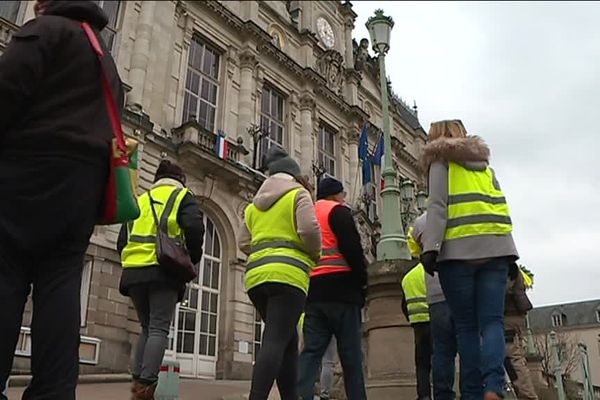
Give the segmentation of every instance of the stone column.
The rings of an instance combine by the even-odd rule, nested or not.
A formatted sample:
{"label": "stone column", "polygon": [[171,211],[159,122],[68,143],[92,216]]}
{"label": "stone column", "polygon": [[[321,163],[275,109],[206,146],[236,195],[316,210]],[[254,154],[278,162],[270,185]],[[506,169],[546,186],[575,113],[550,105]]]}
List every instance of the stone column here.
{"label": "stone column", "polygon": [[353,42],[352,44],[352,32],[354,28],[354,23],[352,18],[347,18],[344,24],[345,40],[345,64],[348,69],[353,69],[354,67]]}
{"label": "stone column", "polygon": [[312,169],[312,165],[314,152],[313,139],[313,115],[315,104],[314,96],[313,98],[311,94],[304,94],[300,99],[300,109],[301,127],[302,125],[300,142],[301,154],[301,159],[300,157],[302,173],[311,177],[313,176]]}
{"label": "stone column", "polygon": [[152,36],[153,23],[156,5],[156,1],[142,1],[136,32],[136,36],[131,57],[131,66],[129,74],[129,78],[132,89],[130,96],[130,102],[134,105],[138,105],[143,106],[142,101],[149,59]]}
{"label": "stone column", "polygon": [[[349,175],[350,186],[347,191],[353,195],[349,200],[354,207],[358,207],[358,201],[360,198],[361,193],[358,187],[362,186],[362,179],[358,155],[358,149],[359,135],[357,126],[354,126],[348,130],[347,141],[348,145],[349,165],[350,170]],[[358,173],[358,179],[353,175]]]}
{"label": "stone column", "polygon": [[[239,96],[238,113],[237,136],[244,138],[244,143],[249,149],[253,150],[253,141],[247,130],[255,122],[254,117],[253,91],[254,89],[254,73],[257,62],[255,53],[248,49],[240,54],[240,85]],[[248,154],[245,160],[246,163],[252,163],[252,154]]]}
{"label": "stone column", "polygon": [[414,362],[414,341],[412,329],[402,313],[401,308],[402,294],[400,282],[405,273],[414,265],[413,261],[398,260],[390,262],[375,262],[369,266],[368,271],[367,317],[364,327],[366,333],[367,397],[371,399],[384,400],[411,399],[416,397],[416,378]]}

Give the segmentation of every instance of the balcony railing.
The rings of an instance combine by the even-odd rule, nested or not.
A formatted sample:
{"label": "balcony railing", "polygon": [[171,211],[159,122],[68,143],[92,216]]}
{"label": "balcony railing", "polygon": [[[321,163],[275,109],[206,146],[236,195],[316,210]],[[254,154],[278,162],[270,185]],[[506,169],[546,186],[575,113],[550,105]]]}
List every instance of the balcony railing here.
{"label": "balcony railing", "polygon": [[[195,121],[193,120],[185,123],[179,127],[173,130],[175,141],[181,144],[190,143],[196,145],[205,152],[213,155],[217,158],[217,135],[207,130]],[[242,160],[243,156],[248,154],[248,150],[243,145],[241,141],[233,141],[228,138],[226,138],[228,144],[227,151],[226,160],[231,163],[236,165]]]}

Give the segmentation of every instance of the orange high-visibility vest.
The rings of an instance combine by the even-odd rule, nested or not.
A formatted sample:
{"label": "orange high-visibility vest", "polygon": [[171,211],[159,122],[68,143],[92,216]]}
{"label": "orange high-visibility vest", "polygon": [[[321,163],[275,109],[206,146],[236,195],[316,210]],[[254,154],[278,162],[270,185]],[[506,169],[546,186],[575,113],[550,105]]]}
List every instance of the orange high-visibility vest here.
{"label": "orange high-visibility vest", "polygon": [[351,269],[348,265],[343,255],[339,252],[338,245],[338,241],[329,224],[329,217],[334,207],[341,205],[337,202],[328,200],[318,200],[315,205],[316,216],[321,228],[322,238],[322,255],[316,267],[311,272],[310,276],[314,277],[337,273],[344,273],[351,272]]}

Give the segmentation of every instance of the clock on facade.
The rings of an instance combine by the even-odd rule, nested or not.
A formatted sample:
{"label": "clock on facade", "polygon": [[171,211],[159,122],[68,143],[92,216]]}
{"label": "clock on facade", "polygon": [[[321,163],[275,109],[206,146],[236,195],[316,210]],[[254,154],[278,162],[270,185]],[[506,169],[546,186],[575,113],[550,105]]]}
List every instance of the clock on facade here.
{"label": "clock on facade", "polygon": [[333,47],[335,43],[335,38],[333,30],[331,26],[327,20],[321,17],[319,17],[316,22],[317,24],[317,31],[319,36],[325,47],[329,49]]}

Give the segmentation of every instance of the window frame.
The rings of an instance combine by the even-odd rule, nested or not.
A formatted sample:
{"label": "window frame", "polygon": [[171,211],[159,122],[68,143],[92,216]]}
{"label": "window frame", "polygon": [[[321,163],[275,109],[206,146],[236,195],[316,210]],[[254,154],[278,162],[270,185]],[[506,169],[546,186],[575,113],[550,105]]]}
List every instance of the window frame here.
{"label": "window frame", "polygon": [[[262,89],[260,101],[260,125],[262,132],[266,134],[261,140],[259,144],[259,160],[263,159],[269,149],[274,145],[279,147],[285,149],[287,145],[286,128],[287,97],[282,91],[278,90],[275,86],[268,83],[265,83]],[[281,116],[272,115],[273,103],[273,99],[276,98],[281,102]],[[281,143],[275,138],[273,138],[273,133],[270,129],[273,123],[281,129]],[[268,110],[264,110],[265,96],[268,92],[269,102]]]}
{"label": "window frame", "polygon": [[[103,30],[102,29],[101,35],[105,43],[109,49],[113,56],[116,56],[115,52],[116,52],[117,37],[119,32],[118,28],[122,2],[121,0],[94,0],[93,2],[101,8],[105,13],[104,5],[107,1],[116,2],[117,4],[114,21],[114,26],[111,25],[110,16],[106,15],[109,17],[109,22]],[[111,40],[110,45],[107,41],[106,34],[110,34]]]}
{"label": "window frame", "polygon": [[[27,6],[27,2],[22,1],[18,0],[12,0],[10,1],[17,4],[16,12],[14,21],[8,18],[0,16],[0,18],[12,24],[19,26],[22,24],[25,14]],[[7,1],[3,1],[3,3],[8,3]]]}
{"label": "window frame", "polygon": [[[262,338],[264,333],[264,329],[265,325],[260,316],[259,312],[255,309],[254,315],[253,328],[253,334],[252,345],[251,349],[253,362],[255,362],[257,357],[258,352],[262,344]],[[257,339],[257,329],[261,330]]]}
{"label": "window frame", "polygon": [[[337,156],[336,152],[337,148],[337,139],[338,131],[326,123],[322,121],[319,125],[317,151],[318,151],[317,158],[319,167],[323,168],[324,171],[331,176],[336,177],[338,168],[337,161]],[[331,152],[326,148],[328,139],[325,135],[331,135]]]}
{"label": "window frame", "polygon": [[[192,38],[189,48],[185,68],[185,76],[183,88],[183,100],[182,123],[194,120],[204,129],[213,133],[217,134],[217,118],[219,111],[219,103],[221,92],[221,72],[223,52],[209,41],[196,34]],[[193,59],[195,56],[195,51],[201,51],[200,58],[198,63],[201,69],[203,68],[207,51],[213,54],[215,58],[215,77],[200,69],[195,68],[193,64]],[[202,89],[207,82],[208,87],[208,91],[214,91],[214,101],[202,97]],[[200,116],[202,104],[206,105],[206,117],[204,125],[200,120]],[[190,108],[189,103],[192,97],[196,103],[194,110],[195,114],[195,119],[193,114],[188,112]],[[209,108],[212,109],[212,120],[208,121],[209,113]],[[194,79],[197,79],[197,92],[194,92]],[[211,97],[209,93],[206,97]]]}
{"label": "window frame", "polygon": [[94,265],[94,259],[92,258],[85,259],[82,274],[81,284],[80,291],[80,327],[83,328],[87,326],[87,320],[89,301],[91,287],[92,277]]}
{"label": "window frame", "polygon": [[564,324],[563,318],[563,314],[557,312],[552,314],[552,326],[556,328],[562,327]]}

